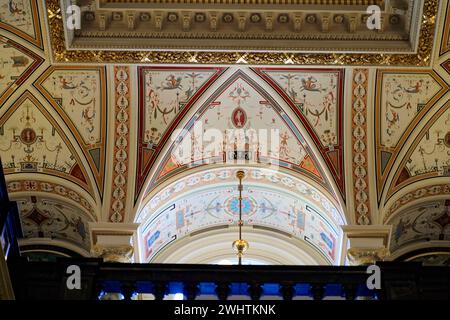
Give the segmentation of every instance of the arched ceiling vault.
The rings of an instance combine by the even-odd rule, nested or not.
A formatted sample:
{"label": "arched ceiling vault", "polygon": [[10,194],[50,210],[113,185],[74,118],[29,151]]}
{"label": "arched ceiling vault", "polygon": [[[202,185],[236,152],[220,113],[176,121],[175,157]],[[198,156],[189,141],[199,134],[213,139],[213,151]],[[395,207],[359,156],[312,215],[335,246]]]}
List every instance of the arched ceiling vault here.
{"label": "arched ceiling vault", "polygon": [[[202,164],[225,164],[233,163],[229,157],[234,149],[232,145],[233,134],[239,134],[239,129],[246,130],[246,134],[254,134],[256,138],[248,137],[250,148],[267,148],[267,155],[257,155],[255,150],[252,159],[240,164],[267,165],[269,160],[274,165],[305,176],[316,181],[331,192],[333,196],[343,202],[343,196],[333,182],[333,175],[330,169],[336,170],[329,161],[325,162],[313,142],[322,139],[319,146],[322,150],[324,145],[337,154],[335,165],[339,165],[337,170],[343,173],[342,163],[339,159],[342,154],[342,130],[336,126],[342,103],[342,70],[305,70],[299,69],[293,70],[292,83],[296,82],[296,90],[304,91],[300,104],[305,105],[303,113],[316,113],[311,118],[322,131],[320,136],[313,131],[309,134],[293,112],[301,113],[298,108],[285,105],[277,94],[263,83],[258,83],[250,78],[252,72],[230,67],[193,105],[182,106],[187,109],[183,120],[179,119],[178,128],[186,131],[179,133],[176,140],[171,130],[169,135],[158,133],[158,124],[154,124],[161,116],[160,101],[177,101],[182,90],[175,90],[171,93],[165,93],[164,85],[167,78],[175,77],[175,72],[180,80],[180,86],[189,86],[181,80],[188,78],[194,74],[201,79],[202,74],[194,71],[174,68],[160,69],[142,69],[146,76],[141,75],[141,80],[146,79],[147,89],[141,95],[140,119],[141,123],[139,129],[142,135],[143,144],[139,146],[139,155],[151,152],[160,153],[149,174],[142,198],[146,197],[154,187],[169,177]],[[217,129],[222,133],[221,137],[202,137],[204,141],[194,141],[198,145],[202,145],[205,149],[215,139],[221,139],[217,146],[221,150],[214,150],[213,155],[195,151],[178,159],[175,156],[189,139],[195,139],[202,129],[207,134]],[[233,119],[233,113],[241,111],[244,115],[242,126],[237,126]],[[318,83],[311,82],[310,88],[301,84],[301,79],[305,80],[309,78],[322,77]],[[276,143],[281,147],[278,155],[270,155],[270,147]],[[275,130],[279,130],[276,142],[271,136]],[[147,147],[155,144],[151,141],[157,141],[158,147]],[[160,85],[156,82],[158,78],[164,79]],[[156,137],[149,136],[153,131]],[[331,164],[329,168],[325,163]],[[184,110],[179,112],[184,115]]]}
{"label": "arched ceiling vault", "polygon": [[[26,239],[21,241],[37,248],[62,247],[87,256],[94,240],[89,225],[123,226],[134,221],[155,196],[183,179],[230,167],[230,162],[199,165],[182,157],[171,157],[181,140],[173,144],[170,138],[175,129],[193,129],[192,119],[200,120],[205,129],[252,128],[279,129],[282,146],[279,156],[255,154],[256,163],[244,166],[249,170],[262,170],[264,160],[279,161],[278,175],[301,180],[327,198],[340,214],[345,225],[393,225],[391,250],[394,257],[407,256],[408,252],[449,246],[446,212],[450,195],[450,91],[450,17],[449,0],[416,0],[410,10],[411,24],[404,24],[419,30],[406,43],[394,42],[399,52],[394,53],[386,46],[373,53],[361,37],[369,33],[343,6],[342,17],[319,15],[306,19],[312,12],[270,12],[260,7],[246,18],[233,8],[231,22],[220,21],[214,34],[234,33],[244,38],[250,29],[276,38],[283,29],[302,37],[308,32],[319,37],[357,37],[337,53],[325,48],[298,52],[251,52],[242,49],[218,52],[184,51],[106,50],[97,46],[83,52],[74,47],[90,45],[86,41],[66,32],[59,0],[8,0],[0,3],[0,154],[11,198],[18,201]],[[103,35],[111,25],[121,32],[137,32],[147,23],[156,28],[157,15],[149,9],[149,22],[142,14],[134,18],[110,8],[103,21],[103,7],[96,8],[97,1],[86,1],[84,20],[94,18],[96,27],[107,21]],[[181,33],[190,35],[203,25],[209,29],[214,27],[214,16],[205,15],[206,22],[198,21],[206,9],[193,13],[189,25],[163,18],[160,32],[164,33],[170,28],[192,28]],[[403,18],[384,7],[385,31],[372,31],[378,37],[402,33]],[[280,187],[266,183],[248,188],[264,188],[256,198],[260,200],[263,193],[281,194]],[[231,183],[221,185],[222,190],[234,190]],[[262,20],[250,23],[250,15]],[[190,198],[188,193],[173,201]],[[282,197],[291,197],[290,189]],[[270,16],[274,23],[270,32]],[[289,228],[285,224],[278,231]]]}
{"label": "arched ceiling vault", "polygon": [[[249,167],[244,170],[246,174],[243,193],[243,213],[245,225],[256,229],[260,228],[275,230],[301,240],[313,247],[331,263],[336,263],[339,259],[339,247],[341,240],[340,225],[345,224],[345,218],[336,205],[328,196],[304,181],[291,175],[273,170]],[[236,223],[238,218],[238,195],[236,173],[239,167],[223,167],[188,175],[181,179],[177,179],[150,199],[137,218],[143,235],[144,261],[150,261],[160,250],[173,242],[177,242],[184,237],[193,235],[204,229],[227,227]],[[229,248],[228,244],[223,248]]]}

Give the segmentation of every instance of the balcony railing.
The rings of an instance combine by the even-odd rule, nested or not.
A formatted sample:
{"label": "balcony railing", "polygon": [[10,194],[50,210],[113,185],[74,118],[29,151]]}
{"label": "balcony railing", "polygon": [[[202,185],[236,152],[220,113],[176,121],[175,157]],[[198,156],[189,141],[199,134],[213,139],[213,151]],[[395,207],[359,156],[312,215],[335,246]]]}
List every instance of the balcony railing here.
{"label": "balcony railing", "polygon": [[[105,297],[105,293],[113,293],[117,297],[127,300],[133,299],[138,295],[152,296],[156,301],[175,296],[189,300],[208,298],[223,300],[237,298],[257,300],[268,298],[275,298],[287,300],[298,299],[340,299],[344,300],[365,299],[391,300],[402,299],[450,299],[450,267],[425,267],[415,263],[379,263],[381,279],[381,288],[372,290],[367,288],[367,281],[370,275],[364,266],[353,267],[335,266],[231,266],[164,264],[133,264],[105,263],[97,259],[65,259],[54,262],[30,262],[25,259],[20,259],[11,263],[11,274],[17,299],[70,299],[97,300]],[[81,273],[81,288],[70,290],[66,283],[71,280],[72,273],[66,273],[70,265],[79,266]]]}

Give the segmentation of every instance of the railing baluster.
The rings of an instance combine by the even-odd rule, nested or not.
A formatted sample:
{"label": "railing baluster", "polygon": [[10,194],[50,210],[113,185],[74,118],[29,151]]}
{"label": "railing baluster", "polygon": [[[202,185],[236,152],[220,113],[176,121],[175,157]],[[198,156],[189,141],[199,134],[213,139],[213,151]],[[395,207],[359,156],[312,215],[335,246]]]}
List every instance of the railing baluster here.
{"label": "railing baluster", "polygon": [[293,284],[289,283],[282,284],[280,291],[284,300],[292,300],[294,296],[295,292],[295,290]]}
{"label": "railing baluster", "polygon": [[126,281],[127,282],[123,282],[121,287],[122,291],[123,292],[121,292],[124,297],[124,300],[129,301],[131,300],[132,296],[135,291],[135,286],[134,282]]}
{"label": "railing baluster", "polygon": [[346,300],[355,300],[356,297],[357,287],[355,284],[345,284],[343,287],[344,292]]}
{"label": "railing baluster", "polygon": [[[254,300],[259,300],[267,287],[267,294],[274,295],[273,285],[278,285],[279,293],[286,300],[291,300],[297,295],[309,295],[319,301],[326,295],[334,295],[338,291],[348,300],[376,295],[376,299],[425,298],[441,298],[449,294],[448,283],[450,268],[427,267],[409,263],[384,263],[380,265],[383,272],[382,289],[372,290],[363,286],[367,279],[366,267],[342,267],[320,266],[316,267],[302,266],[286,266],[282,269],[278,266],[242,266],[248,271],[243,279],[242,270],[234,270],[221,266],[197,265],[121,264],[106,263],[95,259],[81,259],[70,263],[79,265],[83,270],[88,270],[88,285],[84,285],[81,292],[69,295],[66,286],[66,281],[54,275],[65,274],[67,267],[67,261],[43,262],[31,262],[24,260],[7,261],[12,267],[13,283],[17,288],[17,300],[38,298],[47,299],[65,299],[77,296],[83,299],[99,299],[106,300],[131,299],[134,292],[154,294],[156,300],[162,300],[169,290],[168,285],[173,281],[185,283],[184,292],[187,299],[195,299],[200,291],[200,284],[207,284],[206,294],[212,294],[214,290],[220,300],[227,300],[231,293],[231,284],[246,284],[236,286],[236,295],[247,294]],[[340,290],[333,290],[337,284],[341,285]],[[28,286],[33,286],[33,293],[27,290]],[[101,292],[106,293],[99,298]],[[50,292],[48,288],[54,288]],[[414,277],[408,275],[413,273]]]}
{"label": "railing baluster", "polygon": [[185,283],[184,288],[187,301],[188,300],[195,300],[196,297],[199,291],[198,286],[198,284],[194,282],[188,282],[190,283]]}
{"label": "railing baluster", "polygon": [[311,293],[313,297],[314,300],[322,300],[324,296],[325,290],[324,285],[322,284],[312,284],[311,287]]}
{"label": "railing baluster", "polygon": [[217,285],[216,289],[216,293],[218,297],[219,300],[227,300],[228,296],[229,296],[230,290],[229,283],[227,282],[220,282],[215,284]]}
{"label": "railing baluster", "polygon": [[260,299],[263,292],[263,290],[261,286],[261,284],[252,282],[249,287],[248,290],[250,297],[253,300],[258,300]]}
{"label": "railing baluster", "polygon": [[164,282],[157,281],[159,282],[155,282],[154,285],[153,294],[155,298],[155,300],[163,300],[167,290],[167,284]]}

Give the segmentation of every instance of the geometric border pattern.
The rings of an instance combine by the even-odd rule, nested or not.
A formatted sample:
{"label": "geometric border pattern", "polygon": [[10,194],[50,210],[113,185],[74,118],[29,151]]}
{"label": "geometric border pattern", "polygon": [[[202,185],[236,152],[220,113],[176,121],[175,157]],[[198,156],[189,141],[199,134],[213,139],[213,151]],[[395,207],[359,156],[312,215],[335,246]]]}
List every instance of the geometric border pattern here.
{"label": "geometric border pattern", "polygon": [[441,65],[449,74],[450,76],[450,59],[448,59],[448,60],[442,63]]}
{"label": "geometric border pattern", "polygon": [[94,209],[89,202],[82,196],[71,188],[57,184],[45,181],[33,180],[13,180],[7,182],[8,193],[13,194],[19,192],[42,192],[56,194],[62,196],[71,200],[81,205],[90,214],[90,218],[97,222],[98,218],[95,215]]}
{"label": "geometric border pattern", "polygon": [[130,144],[129,136],[130,126],[130,115],[129,111],[130,107],[130,71],[129,67],[114,67],[115,95],[115,116],[114,145],[114,157],[112,181],[113,185],[111,195],[110,213],[108,218],[110,222],[123,222],[125,217],[125,210],[128,180],[127,176],[129,164]]}
{"label": "geometric border pattern", "polygon": [[355,207],[356,220],[357,224],[364,225],[370,224],[371,220],[370,203],[369,198],[368,159],[367,119],[368,81],[369,72],[368,69],[356,69],[353,71],[352,92],[352,141],[353,145],[352,152],[352,170],[354,187],[353,192]]}

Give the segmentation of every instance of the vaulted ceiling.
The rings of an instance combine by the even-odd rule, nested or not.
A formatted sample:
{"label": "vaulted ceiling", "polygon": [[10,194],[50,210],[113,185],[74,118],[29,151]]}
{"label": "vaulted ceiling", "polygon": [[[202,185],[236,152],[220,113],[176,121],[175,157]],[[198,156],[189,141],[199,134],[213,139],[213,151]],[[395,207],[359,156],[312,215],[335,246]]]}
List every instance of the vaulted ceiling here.
{"label": "vaulted ceiling", "polygon": [[[201,132],[213,130],[223,133],[230,129],[250,129],[277,132],[280,145],[279,152],[254,153],[253,162],[243,164],[249,177],[246,186],[247,222],[281,231],[310,241],[332,263],[338,263],[336,253],[340,237],[339,225],[393,225],[391,250],[394,257],[429,246],[450,248],[450,1],[393,1],[394,7],[384,9],[385,32],[363,30],[364,7],[381,1],[369,1],[341,8],[336,14],[319,6],[339,5],[339,1],[298,1],[299,11],[271,6],[247,7],[240,11],[232,7],[216,7],[214,1],[203,7],[152,9],[138,1],[81,1],[86,29],[74,32],[65,29],[63,17],[66,13],[56,0],[7,0],[0,3],[0,154],[11,199],[18,202],[27,245],[58,246],[88,256],[94,238],[89,226],[96,223],[141,223],[142,261],[149,261],[154,253],[172,240],[200,229],[233,222],[236,165],[229,163],[232,142],[222,144],[220,150],[179,152],[183,142],[197,139],[196,124],[201,124]],[[178,44],[170,43],[171,51],[150,51],[149,47],[163,49],[160,42],[147,41],[152,34],[168,37],[186,35]],[[204,39],[228,38],[222,45],[233,50],[204,51]],[[351,38],[335,50],[318,43]],[[265,39],[258,53],[246,37]],[[285,41],[289,35],[299,41],[297,48]],[[206,29],[205,38],[197,43],[198,33]],[[380,45],[373,48],[375,37]]]}

